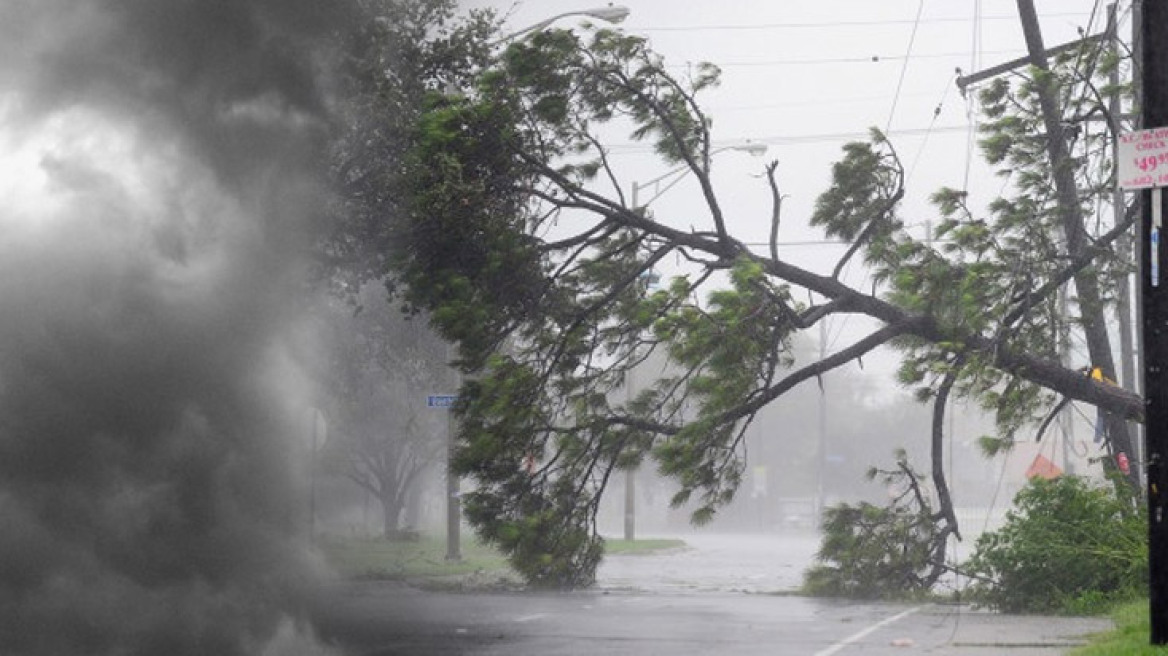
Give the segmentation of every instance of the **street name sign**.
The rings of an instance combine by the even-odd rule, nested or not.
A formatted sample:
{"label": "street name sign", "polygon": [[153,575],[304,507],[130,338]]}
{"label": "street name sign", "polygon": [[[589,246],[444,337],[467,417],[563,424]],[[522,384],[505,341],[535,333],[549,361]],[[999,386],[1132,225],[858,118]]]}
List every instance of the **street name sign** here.
{"label": "street name sign", "polygon": [[427,406],[433,408],[448,408],[453,407],[458,398],[457,395],[429,395],[427,398]]}

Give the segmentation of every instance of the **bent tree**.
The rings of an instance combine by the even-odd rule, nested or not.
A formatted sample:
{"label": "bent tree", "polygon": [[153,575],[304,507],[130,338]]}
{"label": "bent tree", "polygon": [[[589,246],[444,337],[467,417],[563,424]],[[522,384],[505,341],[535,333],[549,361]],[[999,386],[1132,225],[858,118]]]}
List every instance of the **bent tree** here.
{"label": "bent tree", "polygon": [[[476,482],[463,507],[481,535],[507,551],[516,567],[535,583],[565,586],[591,583],[603,546],[595,531],[596,504],[615,472],[650,461],[678,484],[674,504],[690,503],[699,524],[732,499],[743,475],[743,436],[760,409],[796,387],[888,344],[901,352],[900,380],[934,405],[934,463],[940,462],[942,417],[950,398],[974,399],[997,414],[999,446],[1042,419],[1060,397],[1097,406],[1116,418],[1140,420],[1143,405],[1135,395],[1059,361],[1059,339],[1089,326],[1103,330],[1115,279],[1128,270],[1112,256],[1112,244],[1131,224],[1095,215],[1091,199],[1109,175],[1099,163],[1108,135],[1083,133],[1066,162],[1079,182],[1078,215],[1085,238],[1069,250],[1064,212],[1053,190],[1038,106],[1038,80],[1054,94],[1070,122],[1093,110],[1095,96],[1081,92],[1099,53],[1059,61],[1018,84],[995,83],[986,93],[986,155],[1011,176],[1011,196],[995,199],[981,213],[958,191],[942,190],[934,196],[941,241],[925,243],[902,229],[903,168],[891,143],[875,130],[868,142],[847,144],[809,222],[850,247],[822,272],[795,265],[779,249],[783,215],[777,165],[768,164],[759,189],[773,201],[766,217],[741,217],[725,205],[711,179],[712,123],[697,101],[701,91],[718,83],[718,69],[705,64],[682,77],[671,75],[644,39],[602,30],[539,32],[488,61],[460,93],[432,93],[418,118],[401,175],[408,197],[385,240],[365,243],[385,255],[386,274],[412,304],[429,309],[436,329],[460,346],[459,364],[473,376],[460,395],[461,431],[455,467]],[[603,146],[602,132],[621,129],[652,146],[665,162],[684,167],[701,188],[701,219],[687,215],[688,230],[654,217],[624,194],[622,171]],[[795,362],[791,340],[830,316],[859,313],[876,321],[870,334],[815,362]],[[926,553],[939,555],[958,528],[940,466],[933,466],[938,542]],[[656,354],[664,354],[671,365],[631,397],[620,391],[628,371]],[[1069,282],[1088,278],[1099,283],[1090,304],[1073,303],[1062,313],[1055,297]],[[734,236],[733,226],[745,218],[770,222],[770,244],[754,249]],[[666,257],[687,262],[686,272],[653,289],[642,283]],[[878,281],[872,289],[850,287],[840,276],[848,262],[861,259]],[[1107,433],[1116,450],[1129,451],[1126,434]],[[1059,80],[1075,81],[1075,103]]]}

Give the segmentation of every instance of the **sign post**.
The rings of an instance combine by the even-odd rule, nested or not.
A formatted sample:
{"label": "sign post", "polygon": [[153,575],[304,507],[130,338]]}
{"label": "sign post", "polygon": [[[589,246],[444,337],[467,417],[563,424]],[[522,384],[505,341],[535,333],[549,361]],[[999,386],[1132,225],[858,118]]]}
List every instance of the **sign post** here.
{"label": "sign post", "polygon": [[1117,177],[1124,189],[1141,190],[1142,217],[1141,224],[1146,238],[1142,240],[1140,269],[1142,285],[1145,417],[1149,559],[1150,642],[1154,645],[1168,644],[1168,520],[1165,511],[1168,506],[1168,342],[1168,289],[1162,267],[1164,255],[1163,234],[1163,187],[1168,185],[1168,45],[1164,41],[1168,34],[1168,6],[1163,3],[1144,3],[1139,36],[1142,68],[1139,86],[1142,96],[1144,130],[1121,136],[1117,143]]}
{"label": "sign post", "polygon": [[1116,146],[1116,172],[1118,184],[1122,190],[1141,192],[1143,242],[1141,246],[1140,275],[1142,287],[1145,415],[1146,493],[1148,509],[1149,563],[1149,593],[1152,645],[1168,644],[1168,524],[1164,513],[1168,503],[1168,468],[1164,467],[1168,452],[1168,437],[1165,433],[1168,416],[1168,292],[1163,267],[1163,187],[1168,185],[1168,127],[1158,127],[1118,135]]}
{"label": "sign post", "polygon": [[461,517],[459,479],[453,469],[453,459],[456,441],[454,415],[450,409],[454,406],[457,400],[457,395],[443,394],[445,395],[428,395],[427,400],[427,407],[447,410],[447,461],[446,484],[447,510],[447,546],[446,561],[461,561],[460,534],[460,527]]}

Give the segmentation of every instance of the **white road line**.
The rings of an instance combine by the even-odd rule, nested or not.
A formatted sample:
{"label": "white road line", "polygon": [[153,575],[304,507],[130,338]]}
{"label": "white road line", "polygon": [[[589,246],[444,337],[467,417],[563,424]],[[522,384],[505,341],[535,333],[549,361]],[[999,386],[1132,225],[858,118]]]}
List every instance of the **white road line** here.
{"label": "white road line", "polygon": [[538,613],[519,617],[513,620],[516,623],[523,623],[532,621],[543,618],[549,615],[545,613]]}
{"label": "white road line", "polygon": [[826,649],[815,653],[813,656],[831,656],[838,653],[848,646],[861,640],[870,634],[886,626],[894,623],[921,610],[924,606],[918,606],[891,617],[885,619],[853,635],[848,637]]}

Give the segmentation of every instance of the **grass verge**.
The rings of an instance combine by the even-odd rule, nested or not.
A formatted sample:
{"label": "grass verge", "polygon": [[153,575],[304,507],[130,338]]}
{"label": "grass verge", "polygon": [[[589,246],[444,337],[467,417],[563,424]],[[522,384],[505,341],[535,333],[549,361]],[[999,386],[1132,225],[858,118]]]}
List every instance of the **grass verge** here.
{"label": "grass verge", "polygon": [[[418,582],[438,582],[471,576],[485,580],[505,580],[511,583],[517,582],[518,578],[503,555],[493,548],[474,539],[463,539],[461,546],[462,559],[458,561],[446,561],[446,544],[444,538],[423,535],[417,541],[389,540],[373,537],[331,537],[323,539],[319,545],[325,559],[340,576],[347,578],[364,578]],[[685,541],[678,539],[647,539],[631,542],[620,540],[605,540],[606,554],[649,554],[685,547]]]}
{"label": "grass verge", "polygon": [[1072,656],[1163,656],[1168,653],[1168,648],[1149,645],[1150,627],[1148,611],[1149,603],[1146,599],[1118,605],[1111,614],[1117,626],[1113,631],[1094,636],[1089,644],[1072,652]]}
{"label": "grass verge", "polygon": [[387,540],[382,538],[327,538],[319,546],[327,562],[343,577],[354,578],[400,579],[405,580],[447,577],[479,573],[506,574],[512,571],[506,560],[498,551],[475,540],[463,540],[461,544],[461,561],[447,561],[445,539],[431,536],[422,536],[416,541]]}
{"label": "grass verge", "polygon": [[641,539],[630,542],[622,539],[609,539],[605,538],[605,555],[612,555],[618,554],[627,555],[648,555],[670,550],[683,548],[687,546],[684,540],[678,539]]}

